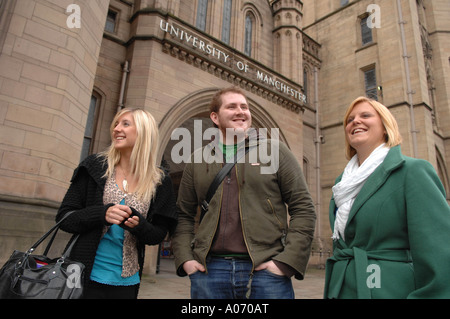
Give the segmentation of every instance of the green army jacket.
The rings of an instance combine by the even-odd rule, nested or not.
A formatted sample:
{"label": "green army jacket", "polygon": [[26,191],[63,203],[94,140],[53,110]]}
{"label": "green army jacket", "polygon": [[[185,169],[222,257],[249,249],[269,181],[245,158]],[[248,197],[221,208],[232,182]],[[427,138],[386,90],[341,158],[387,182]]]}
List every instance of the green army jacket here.
{"label": "green army jacket", "polygon": [[[311,245],[315,228],[315,209],[302,172],[297,160],[284,143],[275,140],[249,140],[245,145],[251,149],[236,165],[236,173],[238,182],[240,215],[244,240],[254,267],[271,259],[285,263],[296,271],[295,277],[302,280],[309,258]],[[204,199],[212,181],[222,167],[222,163],[213,161],[213,157],[218,155],[213,142],[193,153],[191,162],[186,165],[180,184],[177,203],[179,220],[172,242],[178,276],[186,275],[182,268],[184,262],[195,259],[206,267],[206,261],[219,221],[222,196],[222,184],[217,190],[210,203],[208,211],[196,230],[195,222],[199,206]],[[273,155],[270,162],[262,154],[270,154],[272,149]],[[198,163],[199,158],[203,159]]]}

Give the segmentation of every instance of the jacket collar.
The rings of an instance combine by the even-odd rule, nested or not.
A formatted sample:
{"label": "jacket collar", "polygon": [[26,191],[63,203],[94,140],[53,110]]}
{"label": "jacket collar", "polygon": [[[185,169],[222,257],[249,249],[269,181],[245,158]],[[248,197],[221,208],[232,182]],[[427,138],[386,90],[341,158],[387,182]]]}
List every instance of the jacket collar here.
{"label": "jacket collar", "polygon": [[[398,145],[391,148],[383,162],[379,166],[372,174],[368,179],[359,193],[356,198],[351,209],[347,223],[347,226],[359,210],[366,201],[384,184],[393,171],[400,167],[404,164],[405,160],[404,156],[402,155],[400,146]],[[336,180],[336,184],[342,179],[342,175]],[[332,213],[332,224],[333,226],[335,217]],[[333,206],[333,213],[335,209]]]}
{"label": "jacket collar", "polygon": [[93,154],[84,159],[74,171],[71,181],[72,182],[82,171],[86,171],[88,175],[92,177],[95,181],[95,182],[101,186],[105,186],[106,178],[103,177],[107,169],[107,163],[104,157],[97,154]]}

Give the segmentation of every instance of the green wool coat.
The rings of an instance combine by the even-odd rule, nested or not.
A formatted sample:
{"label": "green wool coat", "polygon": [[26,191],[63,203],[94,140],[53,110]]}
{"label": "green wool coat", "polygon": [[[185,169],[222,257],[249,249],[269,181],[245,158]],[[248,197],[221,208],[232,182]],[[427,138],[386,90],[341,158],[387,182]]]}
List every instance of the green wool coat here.
{"label": "green wool coat", "polygon": [[[333,243],[333,256],[327,260],[324,298],[359,298],[363,299],[378,298],[450,298],[450,207],[446,200],[444,188],[431,164],[424,160],[414,159],[402,155],[399,145],[391,149],[383,162],[368,179],[355,200],[350,212],[345,232],[345,241],[341,239]],[[337,208],[332,197],[329,212],[331,227],[334,228],[335,214]],[[341,180],[342,174],[336,181],[336,184]]]}

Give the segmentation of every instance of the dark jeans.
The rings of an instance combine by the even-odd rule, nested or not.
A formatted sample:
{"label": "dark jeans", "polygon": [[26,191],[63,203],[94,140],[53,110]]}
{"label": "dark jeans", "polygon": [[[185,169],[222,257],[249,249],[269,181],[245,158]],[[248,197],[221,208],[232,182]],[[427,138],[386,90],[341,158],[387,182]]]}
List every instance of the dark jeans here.
{"label": "dark jeans", "polygon": [[208,273],[204,273],[198,271],[190,276],[191,282],[191,299],[245,299],[249,291],[249,299],[294,299],[294,293],[291,279],[287,277],[274,274],[266,270],[254,271],[251,282],[250,277],[252,266],[252,262],[249,260],[208,257],[207,262],[207,267]]}

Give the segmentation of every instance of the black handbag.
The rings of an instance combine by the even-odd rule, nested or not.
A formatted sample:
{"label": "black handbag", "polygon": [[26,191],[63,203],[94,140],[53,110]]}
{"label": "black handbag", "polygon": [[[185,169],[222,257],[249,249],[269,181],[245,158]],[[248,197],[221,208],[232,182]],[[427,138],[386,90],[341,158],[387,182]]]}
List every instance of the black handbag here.
{"label": "black handbag", "polygon": [[[23,252],[15,250],[0,271],[0,299],[77,299],[81,297],[83,292],[84,264],[70,259],[70,253],[79,235],[74,236],[70,244],[60,257],[51,259],[47,255],[50,248],[61,223],[71,213],[68,213],[27,251]],[[43,255],[32,255],[33,251],[52,233],[54,233],[46,248]]]}

